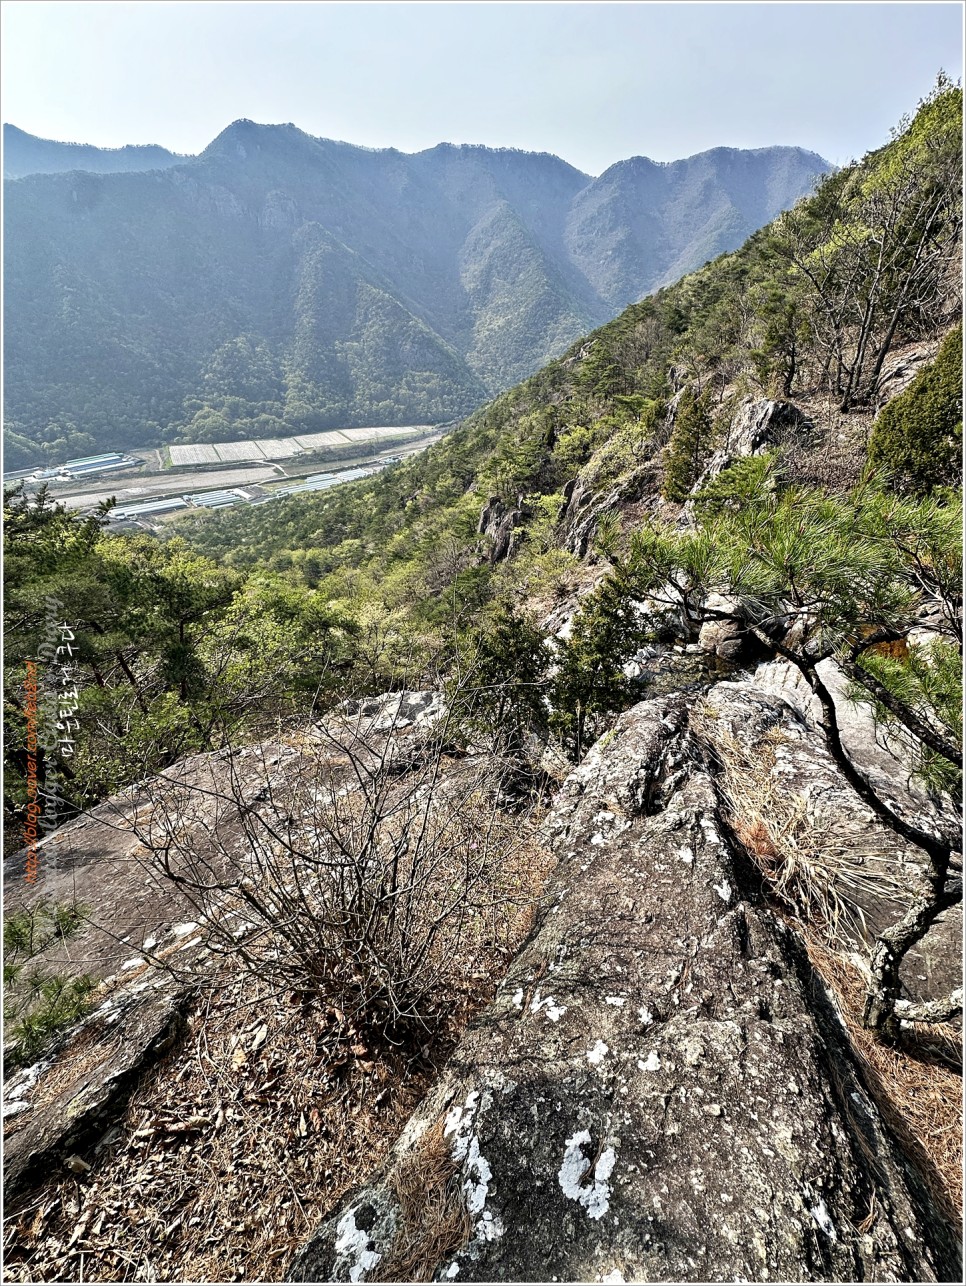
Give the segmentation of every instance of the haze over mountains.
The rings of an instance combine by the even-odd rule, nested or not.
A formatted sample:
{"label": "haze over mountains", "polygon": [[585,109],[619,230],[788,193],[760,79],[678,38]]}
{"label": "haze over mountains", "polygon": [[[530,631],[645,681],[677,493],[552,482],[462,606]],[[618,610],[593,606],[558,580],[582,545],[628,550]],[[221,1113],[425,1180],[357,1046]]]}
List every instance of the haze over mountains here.
{"label": "haze over mountains", "polygon": [[68,143],[36,137],[6,122],[3,126],[3,178],[17,178],[36,173],[60,173],[80,169],[101,173],[108,173],[166,167],[180,163],[190,158],[169,151],[158,145],[128,145],[117,148],[102,148],[87,144]]}
{"label": "haze over mountains", "polygon": [[528,374],[626,306],[739,243],[803,195],[830,166],[817,154],[789,146],[742,151],[723,147],[672,164],[631,157],[593,179],[551,154],[444,144],[416,154],[369,149],[309,136],[292,125],[260,125],[242,119],[229,126],[198,157],[183,159],[154,147],[108,150],[45,142],[5,126],[5,172],[24,175],[5,183],[7,467],[33,462],[41,442],[51,457],[85,448],[265,436],[365,423],[410,423],[453,419]]}

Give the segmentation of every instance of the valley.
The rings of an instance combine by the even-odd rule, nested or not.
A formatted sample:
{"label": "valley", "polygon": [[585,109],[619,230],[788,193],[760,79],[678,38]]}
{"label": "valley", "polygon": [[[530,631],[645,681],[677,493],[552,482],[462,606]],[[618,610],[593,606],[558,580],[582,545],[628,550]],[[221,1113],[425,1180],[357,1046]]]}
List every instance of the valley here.
{"label": "valley", "polygon": [[800,148],[719,149],[663,165],[633,157],[594,179],[550,154],[444,144],[416,154],[356,148],[286,127],[238,120],[198,155],[161,169],[112,173],[33,173],[5,181],[5,272],[8,331],[5,388],[6,468],[27,467],[41,448],[53,463],[97,450],[187,446],[320,435],[351,426],[441,423],[461,417],[560,354],[576,339],[632,302],[728,249],[811,190],[829,163]]}
{"label": "valley", "polygon": [[[70,510],[87,511],[112,498],[118,503],[110,518],[111,523],[136,522],[150,529],[177,519],[192,508],[204,508],[215,493],[219,496],[218,508],[237,503],[259,503],[307,488],[322,489],[322,485],[340,485],[397,463],[437,441],[442,433],[431,425],[404,429],[358,429],[283,442],[223,444],[238,449],[223,452],[217,447],[164,448],[142,451],[138,462],[107,477],[48,478],[27,476],[26,485],[31,492],[46,484],[52,500]],[[233,458],[238,462],[235,468],[221,467]],[[274,457],[285,463],[265,463]],[[332,472],[319,472],[324,465]],[[380,449],[379,441],[390,443]]]}

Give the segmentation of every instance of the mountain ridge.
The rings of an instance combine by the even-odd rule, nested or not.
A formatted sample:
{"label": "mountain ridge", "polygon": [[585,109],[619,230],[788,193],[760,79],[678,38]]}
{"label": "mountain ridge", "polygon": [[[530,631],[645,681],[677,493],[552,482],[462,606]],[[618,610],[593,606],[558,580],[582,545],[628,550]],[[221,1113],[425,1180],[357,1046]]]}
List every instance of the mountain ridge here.
{"label": "mountain ridge", "polygon": [[54,173],[81,170],[104,173],[167,167],[191,158],[171,151],[158,144],[127,144],[114,148],[42,138],[25,131],[10,123],[3,123],[3,179],[14,179],[36,173]]}
{"label": "mountain ridge", "polygon": [[[226,127],[199,155],[159,169],[26,175],[6,183],[5,246],[9,332],[6,411],[12,467],[35,462],[38,445],[51,460],[94,449],[274,436],[355,424],[445,421],[459,416],[561,354],[571,342],[627,305],[740,241],[812,188],[820,158],[801,149],[719,150],[679,162],[620,165],[593,179],[552,154],[444,143],[412,155],[316,138],[290,124],[262,125],[242,119]],[[225,349],[240,342],[262,345],[269,375],[263,387],[241,396],[236,378],[223,378]],[[376,306],[373,288],[397,307]]]}
{"label": "mountain ridge", "polygon": [[[291,122],[265,123],[242,117],[230,122],[199,153],[178,153],[159,144],[126,144],[112,147],[50,139],[29,132],[8,121],[3,124],[5,150],[12,145],[16,148],[42,144],[61,149],[79,150],[92,159],[101,157],[138,159],[148,154],[159,154],[180,165],[201,158],[221,139],[235,131],[236,127],[275,131],[291,130],[308,139],[363,153],[393,155],[405,158],[447,151],[482,153],[552,159],[590,182],[603,177],[613,169],[640,162],[659,169],[666,169],[704,157],[727,154],[760,156],[765,154],[792,151],[811,156],[827,169],[835,168],[818,153],[798,145],[767,144],[756,148],[737,148],[723,143],[670,161],[657,160],[641,153],[611,163],[597,175],[582,170],[554,152],[507,146],[496,146],[483,143],[455,143],[444,140],[430,146],[409,152],[392,146],[384,147],[366,145],[312,134]],[[61,170],[37,168],[14,175],[5,173],[4,177],[17,178],[40,173],[65,172]]]}

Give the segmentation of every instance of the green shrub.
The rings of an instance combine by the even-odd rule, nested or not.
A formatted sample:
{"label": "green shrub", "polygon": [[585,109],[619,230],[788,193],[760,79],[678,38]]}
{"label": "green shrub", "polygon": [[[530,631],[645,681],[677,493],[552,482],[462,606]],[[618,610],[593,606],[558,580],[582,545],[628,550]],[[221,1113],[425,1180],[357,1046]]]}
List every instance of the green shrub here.
{"label": "green shrub", "polygon": [[920,372],[905,391],[886,405],[875,422],[869,446],[869,459],[872,464],[885,466],[895,475],[898,482],[917,492],[926,492],[937,486],[954,485],[960,476],[960,452],[962,437],[962,327],[961,323],[947,335],[934,361]]}
{"label": "green shrub", "polygon": [[608,577],[582,604],[574,619],[570,635],[561,645],[551,696],[551,727],[557,732],[567,753],[577,762],[604,729],[608,718],[621,712],[641,698],[641,685],[628,678],[623,668],[643,642],[643,634],[628,596],[614,578]]}
{"label": "green shrub", "polygon": [[677,408],[671,438],[664,454],[664,477],[662,492],[666,499],[681,502],[685,500],[698,477],[711,448],[714,436],[714,427],[709,408],[710,389],[697,396],[690,387],[683,392]]}
{"label": "green shrub", "polygon": [[87,914],[86,909],[75,903],[50,904],[41,901],[34,906],[8,914],[4,920],[4,958],[3,963],[5,1044],[4,1071],[33,1062],[59,1033],[89,1011],[96,980],[86,975],[71,978],[52,974],[42,967],[36,967],[27,972],[27,964],[56,939],[65,939],[75,932]]}
{"label": "green shrub", "polygon": [[33,1063],[59,1033],[90,1011],[91,1007],[90,996],[96,986],[96,980],[87,975],[71,978],[37,972],[27,980],[26,1005],[18,1014],[5,1013],[5,1026],[8,1045],[4,1052],[4,1069],[6,1073],[13,1068]]}

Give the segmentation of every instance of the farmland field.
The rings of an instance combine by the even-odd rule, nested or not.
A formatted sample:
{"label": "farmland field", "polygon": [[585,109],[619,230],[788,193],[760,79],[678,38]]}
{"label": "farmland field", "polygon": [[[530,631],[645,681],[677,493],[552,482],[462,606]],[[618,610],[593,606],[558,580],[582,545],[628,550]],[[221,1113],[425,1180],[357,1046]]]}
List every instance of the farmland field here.
{"label": "farmland field", "polygon": [[173,446],[169,449],[172,464],[178,466],[218,463],[220,458],[214,446],[208,445],[191,445],[187,446]]}
{"label": "farmland field", "polygon": [[178,445],[169,447],[171,464],[176,467],[221,463],[288,459],[303,452],[311,452],[391,439],[406,439],[429,431],[432,426],[378,426],[341,429],[294,437],[204,444]]}

